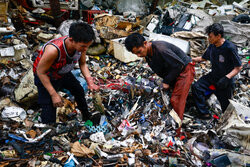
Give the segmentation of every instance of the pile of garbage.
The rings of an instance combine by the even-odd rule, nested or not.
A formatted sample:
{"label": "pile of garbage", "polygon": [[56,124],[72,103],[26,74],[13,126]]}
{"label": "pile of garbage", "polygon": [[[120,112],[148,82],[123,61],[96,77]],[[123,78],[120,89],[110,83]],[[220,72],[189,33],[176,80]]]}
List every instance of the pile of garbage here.
{"label": "pile of garbage", "polygon": [[[57,122],[52,124],[41,124],[41,109],[37,104],[37,91],[32,70],[32,64],[43,44],[50,40],[67,34],[70,24],[75,21],[64,15],[67,20],[63,22],[59,28],[52,26],[51,17],[42,8],[46,8],[47,0],[43,4],[36,1],[33,9],[28,8],[11,1],[10,15],[0,16],[4,21],[0,23],[0,144],[0,166],[64,166],[68,167],[79,166],[222,166],[250,166],[250,140],[249,136],[250,124],[250,89],[249,14],[249,5],[247,0],[237,3],[227,4],[223,1],[179,2],[168,3],[157,7],[149,13],[149,4],[138,1],[126,1],[118,0],[115,6],[113,1],[84,1],[80,3],[80,8],[90,11],[109,9],[103,13],[96,16],[91,21],[97,37],[94,44],[87,50],[88,63],[91,74],[95,79],[95,83],[100,86],[100,91],[96,92],[88,91],[87,83],[81,75],[78,67],[72,72],[79,81],[86,92],[87,104],[92,115],[101,114],[100,120],[94,120],[82,121],[81,113],[77,108],[74,98],[66,89],[59,93],[64,99],[64,106],[57,109]],[[209,120],[198,120],[191,91],[187,100],[186,110],[182,122],[171,106],[170,101],[171,91],[165,91],[160,88],[161,79],[148,66],[144,61],[126,50],[124,46],[124,38],[135,31],[142,34],[149,40],[162,40],[175,44],[191,57],[201,56],[208,45],[208,41],[204,31],[205,27],[215,22],[221,22],[225,29],[225,37],[236,44],[243,64],[243,69],[237,77],[235,93],[226,111],[223,114],[216,96],[212,95],[207,101],[213,113],[213,117]],[[210,64],[206,62],[195,66],[196,80],[210,71]],[[68,10],[78,9],[78,1],[67,1],[64,7]],[[176,131],[179,127],[183,128],[181,135],[177,136]],[[9,3],[0,1],[0,5],[5,5]]]}

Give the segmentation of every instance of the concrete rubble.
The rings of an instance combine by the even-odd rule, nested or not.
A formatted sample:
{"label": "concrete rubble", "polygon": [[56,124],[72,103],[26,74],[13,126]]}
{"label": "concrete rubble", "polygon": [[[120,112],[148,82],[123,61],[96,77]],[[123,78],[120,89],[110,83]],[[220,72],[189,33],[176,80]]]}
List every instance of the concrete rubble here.
{"label": "concrete rubble", "polygon": [[[13,0],[0,0],[0,128],[0,166],[30,166],[34,167],[61,166],[70,167],[79,166],[184,166],[250,166],[250,43],[249,0],[235,1],[208,0],[198,1],[164,1],[157,4],[153,10],[153,2],[117,0],[118,1],[80,0],[60,1],[62,12],[60,16],[64,20],[58,28],[53,25],[54,19],[48,9],[51,1],[43,0],[36,1],[32,0],[30,4]],[[243,64],[243,69],[237,77],[235,93],[226,111],[222,114],[219,103],[215,96],[211,96],[207,101],[214,114],[210,120],[200,120],[195,113],[194,102],[190,91],[182,123],[170,104],[169,92],[164,92],[159,85],[160,80],[147,65],[144,60],[127,51],[124,45],[124,38],[132,33],[137,32],[144,35],[148,40],[162,40],[170,42],[179,47],[191,57],[201,56],[209,44],[204,31],[205,27],[215,22],[220,22],[225,28],[225,38],[236,44]],[[84,88],[89,109],[92,114],[98,113],[102,115],[100,120],[82,121],[81,114],[77,108],[74,98],[67,90],[60,92],[64,100],[64,106],[57,109],[57,122],[53,124],[41,124],[41,109],[37,103],[38,92],[34,82],[32,64],[43,44],[52,39],[67,35],[70,24],[78,19],[91,21],[96,34],[96,39],[87,52],[87,61],[91,74],[100,88],[99,93],[88,90],[86,81],[80,74],[79,66],[72,72]],[[196,73],[195,80],[209,72],[211,64],[206,62],[195,66]],[[183,133],[180,137],[176,137],[176,131],[181,125]],[[93,14],[87,19],[83,12]]]}

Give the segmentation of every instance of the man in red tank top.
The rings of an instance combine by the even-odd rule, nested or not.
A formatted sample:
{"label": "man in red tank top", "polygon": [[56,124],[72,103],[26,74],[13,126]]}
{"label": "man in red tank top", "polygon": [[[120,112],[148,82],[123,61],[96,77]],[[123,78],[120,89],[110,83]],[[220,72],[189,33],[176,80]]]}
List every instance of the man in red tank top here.
{"label": "man in red tank top", "polygon": [[88,66],[86,63],[86,52],[88,48],[92,43],[95,37],[92,27],[85,23],[80,23],[79,22],[71,24],[69,31],[69,36],[66,36],[52,40],[46,43],[43,47],[39,55],[36,59],[33,65],[33,69],[35,77],[35,83],[38,89],[38,102],[42,108],[42,112],[41,117],[43,123],[52,123],[56,121],[56,107],[60,107],[63,106],[63,102],[61,96],[56,92],[63,88],[69,90],[74,97],[77,103],[78,107],[81,111],[83,116],[83,120],[87,120],[90,116],[85,98],[84,91],[79,82],[73,75],[71,72],[78,61],[79,63],[80,69],[88,84],[89,90],[97,90],[100,88],[96,85],[95,85],[89,71]]}

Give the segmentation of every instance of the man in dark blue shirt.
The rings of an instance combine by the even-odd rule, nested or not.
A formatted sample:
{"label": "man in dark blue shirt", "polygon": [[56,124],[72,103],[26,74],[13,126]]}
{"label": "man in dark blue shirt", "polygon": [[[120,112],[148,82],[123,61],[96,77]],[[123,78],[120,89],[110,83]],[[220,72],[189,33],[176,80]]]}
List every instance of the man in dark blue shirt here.
{"label": "man in dark blue shirt", "polygon": [[220,102],[222,111],[224,112],[229,104],[229,100],[233,94],[234,82],[234,76],[238,74],[242,68],[241,61],[237,51],[237,47],[233,43],[229,41],[224,39],[224,29],[222,25],[218,23],[214,23],[206,28],[206,32],[208,35],[208,39],[210,44],[202,57],[192,58],[193,62],[200,62],[208,60],[211,62],[212,67],[212,71],[208,74],[200,78],[192,87],[192,91],[196,104],[198,111],[202,114],[201,117],[206,118],[210,118],[210,112],[206,105],[206,98],[208,98],[207,93],[210,89],[214,87],[214,93],[219,101]]}
{"label": "man in dark blue shirt", "polygon": [[[161,41],[145,41],[145,39],[141,34],[135,33],[128,36],[125,41],[125,45],[127,50],[135,54],[139,57],[145,57],[148,64],[154,72],[162,78],[163,78],[163,85],[162,83],[163,88],[167,89],[172,85],[173,89],[172,95],[170,101],[173,108],[182,121],[184,112],[186,101],[187,96],[192,83],[194,78],[194,66],[191,62],[191,58],[186,55],[181,49],[174,45],[167,42]],[[180,128],[177,132],[177,135],[180,131]]]}

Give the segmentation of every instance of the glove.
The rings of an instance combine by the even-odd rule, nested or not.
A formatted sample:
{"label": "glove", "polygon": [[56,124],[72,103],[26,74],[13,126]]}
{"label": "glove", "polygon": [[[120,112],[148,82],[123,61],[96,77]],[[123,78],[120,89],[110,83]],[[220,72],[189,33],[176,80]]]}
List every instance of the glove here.
{"label": "glove", "polygon": [[225,89],[230,85],[231,79],[230,79],[225,76],[220,79],[219,80],[216,84],[216,88],[219,89]]}

